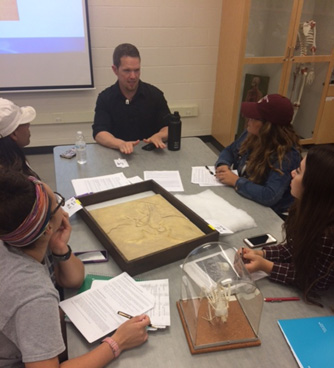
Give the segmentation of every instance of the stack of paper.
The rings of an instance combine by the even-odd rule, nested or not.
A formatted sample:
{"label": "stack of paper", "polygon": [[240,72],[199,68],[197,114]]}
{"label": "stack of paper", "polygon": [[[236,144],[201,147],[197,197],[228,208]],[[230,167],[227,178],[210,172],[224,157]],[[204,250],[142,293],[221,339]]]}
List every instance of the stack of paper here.
{"label": "stack of paper", "polygon": [[72,182],[76,195],[79,196],[90,194],[114,188],[131,184],[131,182],[127,179],[123,173],[119,173],[115,174],[88,178],[78,179],[73,179]]}
{"label": "stack of paper", "polygon": [[95,280],[92,284],[92,288],[73,297],[60,302],[60,306],[69,318],[83,335],[90,343],[99,339],[118,328],[125,321],[124,317],[117,314],[118,310],[133,316],[145,313],[149,315],[151,320],[152,325],[162,328],[170,325],[169,298],[169,291],[168,280],[163,280],[145,281],[137,282],[125,272],[120,275],[109,280]]}

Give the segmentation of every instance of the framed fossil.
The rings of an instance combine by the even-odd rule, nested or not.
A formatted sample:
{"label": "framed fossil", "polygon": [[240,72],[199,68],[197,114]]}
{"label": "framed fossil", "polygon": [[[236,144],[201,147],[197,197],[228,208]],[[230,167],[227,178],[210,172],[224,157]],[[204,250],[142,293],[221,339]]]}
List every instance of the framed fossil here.
{"label": "framed fossil", "polygon": [[83,208],[79,213],[90,228],[122,270],[134,275],[175,261],[183,258],[194,248],[209,241],[218,240],[219,234],[213,229],[200,217],[153,180],[142,182],[97,193],[80,198]]}

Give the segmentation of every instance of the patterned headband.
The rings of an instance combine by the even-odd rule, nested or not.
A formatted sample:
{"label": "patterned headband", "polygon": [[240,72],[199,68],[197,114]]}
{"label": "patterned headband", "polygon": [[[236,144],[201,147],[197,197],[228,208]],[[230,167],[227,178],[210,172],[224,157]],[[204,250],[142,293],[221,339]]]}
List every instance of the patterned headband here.
{"label": "patterned headband", "polygon": [[34,177],[30,176],[27,178],[35,184],[36,195],[36,199],[32,208],[28,215],[18,228],[10,233],[0,236],[1,240],[10,245],[17,247],[24,247],[32,243],[38,239],[43,233],[50,219],[50,212],[51,202],[45,189],[41,181],[40,181]]}

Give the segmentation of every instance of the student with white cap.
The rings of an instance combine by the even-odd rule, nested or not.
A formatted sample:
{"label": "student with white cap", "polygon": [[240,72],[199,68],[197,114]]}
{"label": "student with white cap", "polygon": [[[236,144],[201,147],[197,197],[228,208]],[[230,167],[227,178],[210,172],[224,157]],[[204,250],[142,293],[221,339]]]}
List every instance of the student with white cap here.
{"label": "student with white cap", "polygon": [[26,146],[30,143],[30,123],[36,118],[36,112],[34,108],[30,106],[20,107],[18,106],[8,99],[0,98],[0,168],[13,169],[28,175],[38,176],[36,174],[29,165],[22,148]]}

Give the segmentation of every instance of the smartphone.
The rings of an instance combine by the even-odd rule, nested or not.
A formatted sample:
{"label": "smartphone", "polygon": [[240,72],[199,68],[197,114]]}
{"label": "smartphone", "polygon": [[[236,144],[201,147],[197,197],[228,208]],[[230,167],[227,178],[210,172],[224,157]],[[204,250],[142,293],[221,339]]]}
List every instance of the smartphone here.
{"label": "smartphone", "polygon": [[143,146],[142,145],[142,149],[147,151],[151,151],[157,148],[156,147],[153,143],[149,143],[147,144]]}
{"label": "smartphone", "polygon": [[92,263],[96,263],[107,262],[109,258],[109,253],[105,250],[90,250],[92,251],[88,251],[74,252],[74,255],[78,258],[85,264]]}
{"label": "smartphone", "polygon": [[277,240],[270,234],[264,234],[253,237],[245,238],[244,240],[245,244],[246,244],[251,248],[261,247],[266,245],[273,244],[277,243]]}

